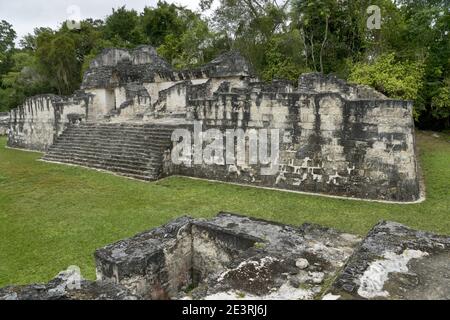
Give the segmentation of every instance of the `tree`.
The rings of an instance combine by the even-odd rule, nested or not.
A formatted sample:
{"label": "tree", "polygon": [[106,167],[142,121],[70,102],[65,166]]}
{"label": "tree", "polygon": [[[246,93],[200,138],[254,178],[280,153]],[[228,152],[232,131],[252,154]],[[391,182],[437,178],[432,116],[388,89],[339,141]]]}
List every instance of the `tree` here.
{"label": "tree", "polygon": [[143,29],[151,45],[158,47],[163,44],[167,36],[174,35],[178,36],[179,35],[186,31],[187,24],[189,18],[199,19],[189,10],[187,10],[173,4],[169,4],[165,2],[158,1],[157,7],[155,8],[146,7],[142,15],[142,23]]}
{"label": "tree", "polygon": [[269,81],[273,79],[287,79],[293,81],[297,81],[301,73],[312,71],[306,67],[304,56],[297,53],[304,51],[304,46],[298,31],[297,29],[293,29],[292,31],[274,36],[271,38],[265,51],[264,62],[264,67],[262,71],[262,80]]}
{"label": "tree", "polygon": [[210,30],[207,22],[202,19],[200,15],[186,8],[160,1],[155,8],[147,7],[141,16],[141,24],[150,44],[159,48],[157,52],[177,68],[186,68],[202,64],[211,59],[220,51],[222,47],[221,38]]}
{"label": "tree", "polygon": [[444,80],[444,85],[438,88],[435,95],[433,96],[431,105],[432,115],[435,119],[443,120],[443,128],[450,128],[450,76]]}
{"label": "tree", "polygon": [[42,27],[38,27],[40,28],[34,28],[33,34],[28,34],[23,37],[19,42],[20,47],[25,50],[35,51],[37,48],[37,37],[42,33],[50,33],[54,31],[50,28]]}
{"label": "tree", "polygon": [[45,75],[50,79],[52,84],[57,90],[59,94],[70,94],[78,87],[80,76],[79,72],[81,67],[80,63],[77,59],[77,55],[75,42],[69,35],[62,33],[41,33],[37,39],[37,48],[36,53]]}
{"label": "tree", "polygon": [[11,66],[10,57],[11,52],[14,48],[14,41],[16,37],[16,33],[13,28],[11,24],[4,20],[0,21],[0,75],[4,74]]}
{"label": "tree", "polygon": [[14,41],[16,37],[16,33],[13,28],[11,24],[4,20],[0,21],[0,51],[1,53],[5,53],[14,49]]}
{"label": "tree", "polygon": [[333,72],[345,77],[348,72],[347,68],[348,64],[360,59],[363,54],[370,36],[366,26],[367,18],[367,9],[370,3],[368,0],[346,0],[342,1],[330,0],[293,0],[291,16],[294,25],[299,31],[300,36],[305,48],[304,52],[299,53],[305,56],[307,67],[312,70],[327,73]]}
{"label": "tree", "polygon": [[[262,74],[265,66],[265,51],[273,36],[285,32],[289,29],[289,19],[287,19],[290,0],[220,0],[213,14],[211,21],[214,31],[224,39],[228,40],[228,47],[241,52],[251,62],[258,73]],[[211,8],[213,1],[208,0],[200,2],[203,9]]]}
{"label": "tree", "polygon": [[113,9],[112,14],[106,18],[104,29],[104,35],[105,39],[111,41],[115,45],[121,47],[126,47],[131,48],[144,42],[144,36],[139,24],[139,18],[138,13],[134,10],[127,10],[125,6],[115,9]]}
{"label": "tree", "polygon": [[[361,62],[356,64],[353,68],[349,77],[349,81],[360,84],[368,85],[385,94],[390,98],[416,101],[418,97],[423,85],[422,81],[424,73],[424,66],[421,62],[407,61],[400,61],[396,59],[394,53],[385,54],[377,58],[374,62],[368,63]],[[421,111],[416,108],[415,113],[416,120]]]}
{"label": "tree", "polygon": [[[131,49],[142,44],[152,44],[160,54],[177,68],[186,68],[203,64],[225,51],[232,49],[240,51],[252,64],[260,77],[266,82],[274,78],[297,79],[301,72],[316,71],[336,74],[351,81],[371,85],[391,97],[414,100],[417,124],[421,128],[445,129],[450,126],[449,112],[450,46],[450,3],[446,0],[201,0],[201,8],[213,11],[206,17],[180,6],[159,1],[156,7],[147,7],[141,13],[121,7],[114,10],[104,21],[89,19],[82,21],[80,30],[69,30],[64,23],[58,30],[38,28],[20,40],[20,49],[14,48],[15,32],[7,21],[0,21],[0,108],[6,110],[19,104],[26,96],[49,92],[69,94],[79,87],[83,75],[90,63],[103,48],[118,47]],[[369,30],[367,26],[367,9],[371,4],[381,8],[381,29]]]}

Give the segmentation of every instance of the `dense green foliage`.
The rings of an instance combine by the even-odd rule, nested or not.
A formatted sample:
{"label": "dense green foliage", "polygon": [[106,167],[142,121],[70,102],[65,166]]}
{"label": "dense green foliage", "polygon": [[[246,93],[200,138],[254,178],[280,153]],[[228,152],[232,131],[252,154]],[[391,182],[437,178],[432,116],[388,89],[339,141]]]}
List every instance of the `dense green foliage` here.
{"label": "dense green foliage", "polygon": [[413,228],[445,234],[450,234],[448,183],[450,179],[450,136],[442,134],[437,138],[431,133],[418,132],[417,139],[422,169],[426,180],[427,200],[419,204],[390,204],[328,198],[203,181],[174,177],[154,183],[139,182],[92,170],[36,161],[42,154],[5,149],[5,137],[0,139],[0,287],[10,284],[24,284],[48,281],[60,271],[71,265],[79,266],[84,276],[95,279],[95,265],[93,255],[95,249],[160,225],[182,215],[209,218],[221,211],[235,212],[261,218],[297,225],[307,222],[330,226],[347,232],[365,235],[374,224],[381,220],[397,221]]}
{"label": "dense green foliage", "polygon": [[[351,82],[368,85],[374,88],[392,98],[405,99],[417,101],[419,97],[422,86],[422,81],[424,74],[424,68],[422,62],[396,61],[393,53],[380,55],[374,63],[369,64],[362,62],[356,63],[353,67],[349,76],[349,81]],[[416,109],[416,120],[419,115]]]}
{"label": "dense green foliage", "polygon": [[[250,60],[260,77],[267,81],[277,77],[296,80],[302,72],[316,71],[335,74],[354,82],[372,85],[390,97],[414,100],[417,124],[423,128],[450,129],[450,16],[448,0],[200,0],[202,10],[209,10],[209,14],[203,15],[175,5],[161,2],[140,12],[123,7],[115,9],[104,21],[88,19],[81,22],[81,29],[70,30],[64,23],[58,30],[40,28],[21,39],[19,49],[14,44],[16,33],[8,22],[0,21],[0,112],[15,107],[27,96],[45,92],[68,94],[77,89],[90,62],[102,49],[109,47],[133,48],[142,44],[150,44],[156,47],[159,53],[178,69],[204,64],[220,53],[232,49],[238,50]],[[368,28],[377,17],[372,5],[380,7],[380,28]]]}

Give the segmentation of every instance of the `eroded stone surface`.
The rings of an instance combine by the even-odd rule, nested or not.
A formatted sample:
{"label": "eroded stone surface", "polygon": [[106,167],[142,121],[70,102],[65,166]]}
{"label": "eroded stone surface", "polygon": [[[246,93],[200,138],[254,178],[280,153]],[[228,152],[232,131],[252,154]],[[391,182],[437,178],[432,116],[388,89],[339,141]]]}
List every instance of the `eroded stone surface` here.
{"label": "eroded stone surface", "polygon": [[[160,299],[212,299],[238,296],[257,297],[264,299],[315,299],[325,290],[327,284],[344,264],[360,240],[358,237],[341,233],[332,229],[306,224],[299,228],[222,212],[216,218],[209,220],[182,218],[174,221],[165,226],[109,246],[96,252],[97,267],[99,279],[114,281],[147,298]],[[304,262],[298,267],[298,261]]]}
{"label": "eroded stone surface", "polygon": [[9,113],[5,112],[0,112],[0,136],[8,134],[7,133],[7,131],[9,127]]}
{"label": "eroded stone surface", "polygon": [[396,222],[381,222],[375,226],[352,257],[333,285],[330,293],[343,299],[450,299],[450,236],[440,236],[425,232],[413,230]]}
{"label": "eroded stone surface", "polygon": [[75,271],[68,269],[47,284],[0,288],[0,300],[42,300],[67,299],[71,300],[178,299],[188,300],[195,299],[215,300],[220,299],[296,300],[381,299],[450,299],[450,237],[436,235],[421,231],[416,231],[395,222],[379,222],[362,242],[359,237],[314,224],[304,224],[298,227],[227,213],[221,213],[210,220],[181,217],[163,226],[107,246],[96,251],[97,282],[86,281]]}
{"label": "eroded stone surface", "polygon": [[59,274],[53,280],[46,284],[37,284],[26,286],[12,286],[0,289],[0,300],[139,300],[139,297],[131,293],[125,288],[121,286],[106,282],[93,282],[82,279],[81,276],[73,271],[67,270]]}

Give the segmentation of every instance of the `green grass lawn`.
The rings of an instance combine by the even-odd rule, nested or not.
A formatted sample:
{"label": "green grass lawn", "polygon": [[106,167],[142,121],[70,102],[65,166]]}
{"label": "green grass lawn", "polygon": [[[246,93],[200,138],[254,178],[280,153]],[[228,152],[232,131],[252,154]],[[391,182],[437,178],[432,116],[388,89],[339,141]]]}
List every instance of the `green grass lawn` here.
{"label": "green grass lawn", "polygon": [[79,265],[84,276],[93,279],[95,275],[93,252],[97,248],[165,223],[178,216],[211,217],[220,211],[230,211],[296,225],[306,222],[316,223],[363,235],[379,220],[394,220],[412,227],[450,235],[450,136],[433,137],[432,133],[419,132],[418,145],[427,188],[427,200],[422,204],[397,205],[335,199],[253,188],[174,177],[155,183],[139,182],[87,169],[46,163],[38,161],[42,154],[13,150],[4,148],[6,138],[0,138],[0,286],[47,281],[70,265]]}

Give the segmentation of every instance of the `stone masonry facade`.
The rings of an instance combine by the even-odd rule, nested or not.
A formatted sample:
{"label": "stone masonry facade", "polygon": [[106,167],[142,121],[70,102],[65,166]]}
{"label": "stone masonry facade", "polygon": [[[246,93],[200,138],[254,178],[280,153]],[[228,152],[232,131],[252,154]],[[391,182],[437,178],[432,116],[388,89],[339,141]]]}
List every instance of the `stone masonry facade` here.
{"label": "stone masonry facade", "polygon": [[[108,49],[94,59],[84,77],[80,90],[68,98],[49,95],[29,98],[24,104],[11,112],[8,142],[9,147],[33,149],[46,152],[44,160],[88,166],[147,180],[156,180],[173,174],[264,187],[365,199],[406,202],[414,202],[421,199],[420,180],[416,159],[412,102],[392,100],[368,87],[349,84],[335,77],[313,73],[302,75],[297,84],[282,80],[275,80],[271,83],[260,82],[254,74],[251,65],[237,52],[225,53],[204,66],[188,70],[176,71],[149,46],[143,46],[131,51],[120,49]],[[261,175],[264,164],[242,163],[171,163],[171,154],[176,143],[167,133],[181,127],[194,133],[194,123],[200,123],[202,130],[215,129],[222,133],[225,141],[226,130],[240,130],[248,138],[253,130],[278,130],[280,151],[275,175]],[[249,142],[245,142],[244,149],[249,150]]]}

